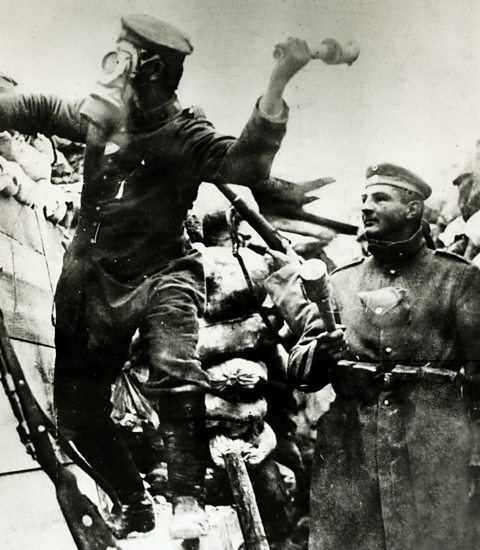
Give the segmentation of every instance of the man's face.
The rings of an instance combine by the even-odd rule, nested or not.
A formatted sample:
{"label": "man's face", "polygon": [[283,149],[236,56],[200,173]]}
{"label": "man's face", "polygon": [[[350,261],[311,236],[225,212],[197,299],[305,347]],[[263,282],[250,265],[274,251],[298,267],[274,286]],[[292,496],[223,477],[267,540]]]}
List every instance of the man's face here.
{"label": "man's face", "polygon": [[403,200],[403,195],[401,190],[389,185],[381,184],[369,186],[362,196],[362,220],[364,225],[366,238],[384,241],[394,241],[403,240],[407,218],[408,207]]}

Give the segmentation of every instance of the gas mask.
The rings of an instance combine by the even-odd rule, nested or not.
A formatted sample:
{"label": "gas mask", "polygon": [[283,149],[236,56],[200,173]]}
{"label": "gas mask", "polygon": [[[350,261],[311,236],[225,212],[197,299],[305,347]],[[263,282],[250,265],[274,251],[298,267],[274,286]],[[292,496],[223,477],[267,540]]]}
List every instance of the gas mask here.
{"label": "gas mask", "polygon": [[136,87],[148,84],[160,78],[163,65],[159,54],[150,52],[137,47],[127,40],[121,39],[116,43],[116,49],[106,54],[102,61],[102,72],[92,92],[81,108],[81,114],[108,135],[112,137],[125,127],[128,119],[131,114],[132,107],[139,107],[135,91]]}

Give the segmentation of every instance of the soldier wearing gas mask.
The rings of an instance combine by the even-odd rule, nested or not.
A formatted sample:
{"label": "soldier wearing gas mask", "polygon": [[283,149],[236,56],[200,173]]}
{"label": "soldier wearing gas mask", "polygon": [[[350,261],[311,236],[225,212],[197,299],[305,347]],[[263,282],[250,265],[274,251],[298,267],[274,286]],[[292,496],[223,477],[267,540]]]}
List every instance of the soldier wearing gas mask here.
{"label": "soldier wearing gas mask", "polygon": [[40,132],[86,143],[84,183],[80,216],[76,234],[65,256],[63,268],[56,290],[56,336],[55,403],[59,428],[65,431],[92,466],[104,477],[107,490],[116,504],[109,524],[119,538],[133,531],[148,531],[154,527],[154,514],[140,475],[123,437],[111,420],[111,386],[124,363],[132,335],[139,328],[151,375],[144,390],[158,401],[168,455],[169,482],[173,497],[172,538],[194,538],[207,533],[206,517],[203,507],[206,441],[204,435],[204,393],[210,382],[197,357],[198,321],[205,303],[204,275],[200,253],[193,249],[184,230],[185,218],[202,181],[248,184],[265,179],[285,133],[288,109],[281,97],[286,84],[311,58],[306,42],[290,39],[282,45],[283,55],[275,64],[266,90],[238,139],[218,134],[199,110],[182,108],[175,94],[183,69],[184,58],[193,51],[187,35],[165,22],[141,14],[122,18],[122,30],[114,51],[103,58],[103,73],[90,97],[77,103],[40,95],[1,96],[0,101],[0,129],[14,128],[27,133]]}

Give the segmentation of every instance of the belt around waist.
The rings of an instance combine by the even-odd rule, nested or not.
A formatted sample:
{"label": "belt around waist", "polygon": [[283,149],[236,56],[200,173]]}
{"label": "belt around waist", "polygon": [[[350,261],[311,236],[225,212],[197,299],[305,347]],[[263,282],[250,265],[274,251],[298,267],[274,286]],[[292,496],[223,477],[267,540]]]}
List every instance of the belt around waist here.
{"label": "belt around waist", "polygon": [[383,364],[379,363],[359,362],[344,360],[338,362],[338,368],[343,368],[349,370],[352,374],[357,373],[361,376],[370,373],[373,377],[377,377],[387,382],[390,380],[403,380],[408,381],[425,380],[442,383],[463,381],[463,372],[441,367],[433,367],[428,363],[424,365],[415,366],[402,364],[388,365],[387,369]]}

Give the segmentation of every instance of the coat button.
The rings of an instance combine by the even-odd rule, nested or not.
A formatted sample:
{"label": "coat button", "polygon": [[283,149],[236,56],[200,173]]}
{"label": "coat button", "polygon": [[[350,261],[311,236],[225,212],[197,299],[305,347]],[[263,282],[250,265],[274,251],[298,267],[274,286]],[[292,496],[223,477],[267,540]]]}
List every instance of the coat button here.
{"label": "coat button", "polygon": [[391,276],[392,274],[392,276],[396,275],[396,270],[394,269],[390,269],[389,272]]}
{"label": "coat button", "polygon": [[386,398],[383,402],[384,405],[387,406],[390,404],[389,400],[387,399]]}
{"label": "coat button", "polygon": [[95,208],[95,209],[98,213],[101,209],[101,207],[97,205]]}
{"label": "coat button", "polygon": [[385,349],[385,353],[388,355],[390,355],[392,352],[392,348],[390,347],[386,347]]}

